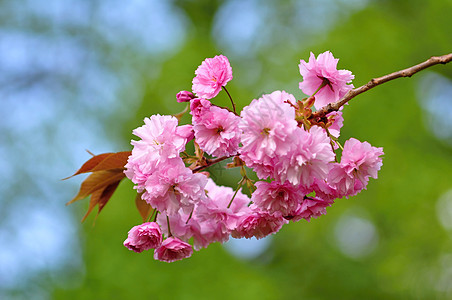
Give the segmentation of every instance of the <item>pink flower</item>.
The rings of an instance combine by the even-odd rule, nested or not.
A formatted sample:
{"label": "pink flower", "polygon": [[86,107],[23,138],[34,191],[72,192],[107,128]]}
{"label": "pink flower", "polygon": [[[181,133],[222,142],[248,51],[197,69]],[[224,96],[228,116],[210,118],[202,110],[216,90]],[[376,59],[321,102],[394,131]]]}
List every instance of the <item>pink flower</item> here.
{"label": "pink flower", "polygon": [[164,212],[158,214],[157,219],[157,223],[159,224],[163,234],[168,237],[170,234],[168,230],[168,220],[169,220],[171,232],[171,235],[177,237],[183,241],[187,241],[191,238],[193,234],[190,227],[188,223],[191,219],[189,213],[182,212],[184,210],[179,210],[176,214],[168,215]]}
{"label": "pink flower", "polygon": [[382,148],[372,147],[368,142],[361,142],[357,139],[351,138],[345,142],[340,164],[334,163],[328,177],[328,183],[335,188],[341,196],[353,196],[360,192],[361,190],[366,188],[370,176],[371,177],[376,179],[378,175],[378,171],[382,165],[382,160],[380,156],[384,154]]}
{"label": "pink flower", "polygon": [[318,109],[328,104],[336,101],[343,97],[349,90],[353,89],[353,84],[348,85],[354,77],[350,71],[346,70],[337,70],[337,65],[338,59],[334,58],[331,52],[327,51],[318,55],[317,60],[313,53],[310,54],[309,62],[301,60],[299,65],[300,73],[304,80],[299,84],[299,88],[307,95],[312,95],[323,83],[327,83],[316,93],[315,98],[316,100],[314,104],[315,108]]}
{"label": "pink flower", "polygon": [[237,124],[240,122],[240,118],[233,113],[225,109],[216,106],[212,106],[201,117],[197,118],[194,124],[195,139],[202,150],[211,155],[218,157],[236,155],[238,150],[240,139],[240,132]]}
{"label": "pink flower", "polygon": [[272,214],[276,213],[280,213],[284,216],[288,215],[298,207],[298,203],[302,201],[304,195],[299,192],[293,185],[288,182],[286,182],[283,184],[277,181],[273,181],[270,183],[264,181],[260,181],[255,184],[257,188],[253,193],[251,199],[257,207]]}
{"label": "pink flower", "polygon": [[322,180],[327,178],[330,166],[330,162],[334,160],[335,155],[330,144],[330,140],[323,129],[317,126],[313,126],[308,132],[298,127],[294,135],[296,139],[290,152],[286,155],[278,160],[275,166],[275,173],[274,177],[281,182],[288,181],[293,185],[297,185],[301,184],[303,188],[309,188],[313,183],[315,179]]}
{"label": "pink flower", "polygon": [[213,58],[209,58],[205,59],[195,72],[196,75],[193,80],[193,84],[192,89],[195,94],[199,97],[210,99],[214,98],[220,91],[222,87],[226,85],[232,78],[232,69],[228,60],[224,55],[218,55]]}
{"label": "pink flower", "polygon": [[136,155],[140,156],[144,153],[153,155],[147,159],[153,158],[162,161],[166,160],[168,158],[178,157],[179,153],[184,150],[186,142],[185,138],[178,135],[176,131],[178,120],[172,116],[162,116],[157,114],[144,119],[145,125],[133,130],[133,134],[141,138],[141,141],[132,141],[133,148],[132,155],[136,156]]}
{"label": "pink flower", "polygon": [[208,113],[210,111],[210,107],[212,106],[211,102],[207,100],[199,98],[196,98],[190,101],[190,108],[192,116],[192,123],[194,124],[198,122],[198,119],[202,118],[204,114]]}
{"label": "pink flower", "polygon": [[312,190],[309,190],[307,194],[308,194],[313,191],[314,191],[317,198],[320,198],[328,201],[332,201],[337,198],[341,198],[342,197],[335,188],[329,185],[325,180],[321,180],[315,179],[313,184],[311,187]]}
{"label": "pink flower", "polygon": [[131,142],[134,147],[126,165],[124,173],[130,179],[138,186],[134,187],[141,193],[145,188],[145,184],[149,176],[157,170],[160,164],[164,164],[166,160],[171,159],[178,158],[180,152],[184,150],[187,140],[190,136],[189,128],[185,126],[177,126],[178,122],[175,117],[169,116],[154,115],[149,118],[144,119],[145,124],[132,132],[142,140]]}
{"label": "pink flower", "polygon": [[302,219],[306,219],[309,222],[312,217],[316,218],[322,215],[326,214],[326,207],[331,206],[334,201],[330,201],[324,200],[317,198],[308,197],[303,200],[303,202],[299,204],[298,208],[289,216],[291,217],[285,217],[287,218],[295,222],[296,222]]}
{"label": "pink flower", "polygon": [[221,224],[217,223],[213,220],[205,219],[207,220],[200,220],[196,218],[192,218],[189,222],[190,228],[193,234],[193,239],[194,249],[197,250],[208,247],[211,243],[218,242],[223,243],[229,240],[229,233],[224,231]]}
{"label": "pink flower", "polygon": [[212,179],[209,179],[205,188],[208,196],[196,205],[193,215],[188,224],[193,235],[193,243],[196,250],[205,247],[214,242],[224,242],[228,241],[231,230],[235,229],[238,219],[242,216],[250,212],[248,205],[250,201],[249,197],[239,191],[232,202],[230,207],[228,207],[234,193],[233,189],[229,187],[217,186]]}
{"label": "pink flower", "polygon": [[160,246],[162,242],[162,234],[160,228],[158,224],[154,222],[149,222],[133,227],[128,233],[128,238],[124,241],[124,246],[133,251],[139,253],[145,250],[156,248]]}
{"label": "pink flower", "polygon": [[155,172],[151,174],[146,182],[146,191],[141,197],[154,208],[169,215],[174,215],[181,207],[187,212],[191,212],[193,205],[200,201],[205,195],[204,188],[207,182],[207,178],[204,174],[194,173],[185,166],[181,158],[174,158],[176,159],[167,160],[165,164]]}
{"label": "pink flower", "polygon": [[185,125],[179,126],[176,128],[176,134],[186,139],[187,142],[192,140],[193,138],[194,140],[194,133],[193,126],[189,124]]}
{"label": "pink flower", "polygon": [[[222,186],[217,186],[212,179],[208,179],[205,189],[207,192],[207,197],[198,204],[195,215],[198,220],[213,220],[215,223],[220,225],[222,231],[227,234],[236,227],[237,221],[240,217],[250,212],[248,205],[251,201],[248,196],[244,194],[239,190],[233,200],[234,192],[233,188]],[[230,207],[227,206],[231,203]]]}
{"label": "pink flower", "polygon": [[235,238],[250,238],[254,236],[257,240],[271,234],[278,232],[286,221],[280,214],[278,215],[269,214],[268,212],[262,211],[255,206],[251,205],[252,212],[250,214],[242,216],[237,224],[237,228],[233,231],[231,235]]}
{"label": "pink flower", "polygon": [[327,115],[327,116],[330,121],[330,123],[332,119],[332,123],[328,129],[331,135],[332,135],[337,138],[340,136],[340,129],[342,128],[344,119],[343,120],[342,112],[340,111],[336,111],[328,114]]}
{"label": "pink flower", "polygon": [[283,91],[277,91],[263,96],[257,100],[253,100],[250,105],[244,108],[241,114],[242,120],[239,126],[243,133],[241,139],[242,146],[240,151],[241,157],[245,162],[247,166],[253,169],[261,179],[266,178],[273,173],[273,160],[276,156],[285,155],[293,146],[292,134],[297,129],[297,123],[295,120],[295,109],[284,101],[296,102],[295,98],[290,94]]}
{"label": "pink flower", "polygon": [[193,252],[192,246],[189,244],[177,238],[174,237],[170,237],[163,241],[163,242],[159,248],[154,251],[154,259],[157,260],[169,263],[187,258],[191,256]]}
{"label": "pink flower", "polygon": [[158,160],[150,153],[142,152],[140,153],[132,151],[132,155],[129,156],[128,161],[125,167],[124,173],[132,182],[137,185],[133,187],[141,193],[145,189],[145,185],[150,175],[154,173],[157,168]]}
{"label": "pink flower", "polygon": [[195,98],[195,97],[192,92],[186,91],[179,91],[181,92],[177,93],[176,98],[177,102],[181,103],[184,102],[189,102],[190,100]]}

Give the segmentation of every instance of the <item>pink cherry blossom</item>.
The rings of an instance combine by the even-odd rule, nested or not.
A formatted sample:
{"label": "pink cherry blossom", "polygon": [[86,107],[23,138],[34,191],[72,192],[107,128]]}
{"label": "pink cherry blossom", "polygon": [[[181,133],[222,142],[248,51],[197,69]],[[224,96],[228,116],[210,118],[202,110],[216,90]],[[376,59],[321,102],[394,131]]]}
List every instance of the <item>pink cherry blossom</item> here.
{"label": "pink cherry blossom", "polygon": [[294,185],[302,185],[307,188],[311,186],[315,179],[323,180],[327,177],[330,166],[329,163],[334,160],[335,155],[330,144],[330,140],[323,129],[317,126],[313,126],[308,133],[303,129],[298,127],[293,136],[297,139],[294,143],[290,152],[279,160],[275,166],[275,173],[274,177],[281,182],[288,181]]}
{"label": "pink cherry blossom", "polygon": [[185,166],[181,158],[176,158],[167,161],[164,165],[155,172],[151,174],[146,182],[146,191],[141,197],[153,207],[160,211],[165,212],[169,215],[175,214],[181,208],[189,212],[193,209],[193,205],[200,201],[205,195],[204,188],[207,182],[207,178],[204,174],[194,173]]}
{"label": "pink cherry blossom", "polygon": [[261,179],[266,178],[273,173],[273,161],[276,156],[285,155],[293,146],[292,134],[297,129],[297,123],[295,120],[295,112],[294,108],[284,101],[288,100],[294,104],[296,101],[294,96],[283,91],[276,91],[263,96],[257,100],[253,100],[249,106],[245,107],[241,113],[242,120],[239,126],[243,133],[241,139],[242,146],[240,151],[241,157],[245,162],[247,166],[253,169]]}
{"label": "pink cherry blossom", "polygon": [[157,169],[158,161],[152,153],[141,151],[135,151],[137,152],[132,151],[132,155],[129,156],[124,172],[127,177],[135,184],[134,188],[138,190],[140,193],[144,191],[146,182],[151,174],[153,174]]}
{"label": "pink cherry blossom", "polygon": [[193,138],[194,140],[194,133],[193,126],[189,124],[185,125],[179,126],[176,128],[176,134],[186,139],[187,142],[192,140]]}
{"label": "pink cherry blossom", "polygon": [[[134,147],[133,151],[138,152],[143,152],[152,154],[154,159],[157,159],[163,161],[168,158],[178,157],[179,153],[184,150],[186,142],[186,138],[179,136],[176,132],[178,121],[174,116],[162,116],[157,114],[144,119],[145,125],[133,130],[133,134],[141,138],[141,141],[131,141]],[[142,153],[136,153],[138,156]]]}
{"label": "pink cherry blossom", "polygon": [[213,58],[209,58],[205,59],[195,72],[196,75],[193,80],[193,84],[192,89],[195,94],[199,97],[207,99],[211,99],[215,97],[221,91],[222,87],[226,85],[232,78],[232,69],[228,60],[224,55],[218,55]]}
{"label": "pink cherry blossom", "polygon": [[198,204],[195,215],[198,220],[212,220],[221,225],[222,231],[229,234],[229,231],[235,229],[238,218],[250,212],[248,205],[251,201],[249,197],[241,192],[241,190],[238,191],[233,200],[234,190],[230,187],[220,186],[216,185],[212,179],[208,179],[205,189],[207,192],[207,197],[205,198]]}
{"label": "pink cherry blossom", "polygon": [[373,147],[367,142],[361,142],[357,139],[351,138],[345,142],[340,164],[334,163],[328,177],[328,182],[331,186],[335,187],[339,194],[346,197],[355,195],[367,186],[369,176],[376,179],[378,176],[378,171],[382,165],[382,160],[380,156],[384,154],[382,148]]}
{"label": "pink cherry blossom", "polygon": [[331,206],[334,201],[328,200],[323,200],[319,198],[307,197],[299,204],[298,208],[293,212],[289,219],[296,222],[302,219],[306,219],[309,222],[312,217],[316,218],[322,215],[326,214],[326,207]]}
{"label": "pink cherry blossom", "polygon": [[162,234],[160,228],[158,224],[154,222],[149,222],[133,227],[128,233],[128,238],[124,241],[124,246],[133,251],[139,253],[146,250],[157,248],[161,245],[162,241]]}
{"label": "pink cherry blossom", "polygon": [[239,221],[235,230],[231,232],[232,237],[237,238],[248,238],[255,237],[257,240],[271,234],[278,232],[287,221],[279,214],[275,215],[261,210],[254,205],[251,205],[252,212],[250,214],[242,216]]}
{"label": "pink cherry blossom", "polygon": [[334,111],[336,112],[332,112],[326,115],[329,118],[327,119],[332,119],[334,120],[332,124],[328,128],[330,134],[336,138],[338,138],[340,135],[340,129],[342,128],[344,119],[343,120],[342,112],[340,111]]}
{"label": "pink cherry blossom", "polygon": [[177,238],[173,237],[170,237],[163,241],[163,242],[159,248],[155,249],[154,254],[154,259],[157,260],[169,263],[187,258],[191,256],[193,252],[192,246],[189,244]]}
{"label": "pink cherry blossom", "polygon": [[302,201],[304,195],[299,192],[293,185],[288,182],[281,183],[277,181],[273,181],[270,183],[264,181],[260,181],[254,184],[258,188],[253,193],[251,199],[257,207],[272,214],[279,213],[285,216],[289,214],[298,207],[298,203]]}
{"label": "pink cherry blossom", "polygon": [[184,102],[189,102],[190,100],[195,98],[195,97],[192,92],[186,91],[180,91],[180,92],[176,94],[176,98],[177,102],[181,103]]}
{"label": "pink cherry blossom", "polygon": [[331,52],[327,51],[318,55],[317,60],[313,53],[310,54],[309,62],[301,60],[299,65],[300,73],[304,80],[299,84],[299,88],[307,95],[312,95],[325,81],[326,85],[319,90],[315,96],[315,101],[314,105],[317,110],[330,103],[337,101],[353,88],[353,84],[347,85],[355,78],[349,70],[337,70],[337,65],[338,59],[334,58]]}
{"label": "pink cherry blossom", "polygon": [[205,99],[200,98],[196,98],[190,101],[190,110],[191,110],[190,114],[192,114],[192,123],[195,124],[198,122],[198,119],[203,117],[203,115],[209,112],[212,105],[211,102]]}
{"label": "pink cherry blossom", "polygon": [[179,238],[180,239],[187,242],[193,235],[190,225],[187,224],[191,219],[190,214],[184,212],[181,208],[178,212],[172,215],[168,215],[164,212],[159,213],[156,221],[159,225],[163,234],[167,237],[170,235],[168,228],[168,220],[169,220],[171,232],[171,235]]}
{"label": "pink cherry blossom", "polygon": [[216,106],[212,106],[205,113],[196,120],[194,127],[195,139],[202,150],[211,155],[218,157],[236,155],[238,150],[240,139],[240,132],[238,128],[238,123],[240,122],[240,118],[233,113],[225,109]]}
{"label": "pink cherry blossom", "polygon": [[219,242],[223,243],[229,240],[230,232],[235,229],[238,219],[244,215],[250,213],[248,206],[250,200],[248,196],[238,191],[229,208],[229,206],[235,191],[231,187],[217,186],[212,179],[208,179],[205,189],[207,193],[207,197],[197,204],[192,218],[188,223],[193,233],[194,248],[198,250],[214,242]]}
{"label": "pink cherry blossom", "polygon": [[145,124],[132,132],[142,140],[137,141],[132,140],[133,149],[126,165],[124,174],[136,184],[135,188],[141,193],[145,188],[145,184],[151,174],[156,171],[160,164],[164,164],[166,160],[171,159],[178,158],[180,152],[184,150],[188,138],[190,138],[189,125],[181,126],[177,126],[178,122],[175,117],[169,116],[154,115],[149,118],[144,119]]}
{"label": "pink cherry blossom", "polygon": [[195,250],[199,250],[207,247],[212,243],[217,242],[223,243],[229,241],[229,232],[225,232],[223,226],[213,220],[206,219],[200,220],[195,217],[189,221],[190,229],[193,234],[193,246]]}

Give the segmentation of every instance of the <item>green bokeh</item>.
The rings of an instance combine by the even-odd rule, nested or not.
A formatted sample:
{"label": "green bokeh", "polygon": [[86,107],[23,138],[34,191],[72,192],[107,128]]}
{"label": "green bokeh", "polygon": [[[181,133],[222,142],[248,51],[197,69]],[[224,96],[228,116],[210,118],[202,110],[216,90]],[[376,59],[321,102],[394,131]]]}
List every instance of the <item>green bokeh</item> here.
{"label": "green bokeh", "polygon": [[[127,231],[141,220],[134,206],[134,191],[130,182],[123,182],[94,225],[92,216],[83,225],[83,255],[86,268],[78,287],[67,289],[55,286],[54,299],[366,299],[446,299],[452,296],[436,288],[444,268],[440,258],[452,252],[450,234],[439,224],[436,211],[436,200],[452,186],[452,150],[434,137],[425,125],[425,113],[418,104],[416,89],[423,74],[419,73],[410,79],[397,79],[357,97],[344,110],[344,125],[341,139],[356,138],[384,148],[385,154],[379,180],[372,180],[365,191],[355,197],[338,200],[322,218],[287,225],[275,236],[268,251],[256,259],[243,261],[231,255],[218,243],[193,254],[190,259],[171,264],[154,261],[151,253],[134,254],[121,246]],[[250,54],[251,61],[225,53],[215,45],[210,33],[214,15],[221,2],[181,1],[174,2],[191,18],[193,26],[183,47],[176,53],[162,59],[160,74],[151,77],[143,70],[152,69],[157,60],[143,61],[141,79],[135,88],[145,90],[139,110],[130,112],[120,131],[126,151],[134,128],[141,126],[143,118],[157,113],[172,114],[182,110],[184,106],[175,102],[175,95],[179,90],[190,89],[193,72],[203,59],[221,53],[229,56],[234,72],[234,79],[227,86],[241,108],[261,94],[284,88],[301,99],[302,95],[298,88],[299,77],[297,66],[299,59],[307,59],[310,50],[316,54],[330,49],[339,60],[339,68],[350,69],[355,75],[354,85],[359,86],[371,79],[418,63],[433,55],[447,54],[452,48],[452,1],[416,1],[371,1],[365,8],[341,17],[333,27],[316,38],[297,39],[298,28],[289,28],[281,37],[276,30],[271,37],[276,42],[267,44]],[[369,255],[359,258],[348,257],[341,252],[335,239],[335,227],[344,214],[361,215],[375,225],[378,236],[377,246]],[[245,66],[253,66],[253,61],[258,62],[263,71],[256,76],[253,88],[241,80],[241,72],[246,72]],[[270,1],[262,2],[279,11],[278,18],[268,23],[269,27],[282,20],[283,16],[290,13],[295,1],[286,1],[280,6]],[[432,67],[430,71],[452,78],[452,65]],[[222,183],[234,185],[238,176],[232,170],[223,172]],[[86,199],[74,205],[80,218],[88,204]],[[221,105],[229,105],[226,97],[220,94],[217,101]]]}

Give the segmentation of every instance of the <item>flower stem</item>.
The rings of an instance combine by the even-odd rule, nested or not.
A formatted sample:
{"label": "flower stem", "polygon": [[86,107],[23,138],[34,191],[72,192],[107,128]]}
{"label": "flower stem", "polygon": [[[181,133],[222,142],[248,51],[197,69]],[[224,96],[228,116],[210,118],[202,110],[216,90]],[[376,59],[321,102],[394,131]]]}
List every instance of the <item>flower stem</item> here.
{"label": "flower stem", "polygon": [[232,155],[230,156],[225,156],[215,159],[207,159],[206,165],[200,166],[194,169],[193,168],[193,173],[194,173],[198,172],[215,164],[222,161],[232,157],[236,155]]}
{"label": "flower stem", "polygon": [[189,221],[192,217],[194,209],[193,209],[190,214],[185,224],[188,224]]}
{"label": "flower stem", "polygon": [[314,97],[320,90],[321,89],[325,86],[329,84],[329,81],[326,79],[324,77],[322,83],[318,88],[310,97]]}
{"label": "flower stem", "polygon": [[190,104],[187,104],[184,110],[179,113],[178,113],[174,115],[172,115],[178,119],[178,121],[180,121],[183,116],[186,112],[188,112],[190,106],[188,105]]}
{"label": "flower stem", "polygon": [[234,113],[237,114],[236,112],[236,108],[232,98],[230,94],[224,85],[223,87],[222,85],[223,90],[224,89],[228,96],[231,102],[233,110]]}
{"label": "flower stem", "polygon": [[168,237],[171,237],[172,235],[170,227],[170,223],[168,215],[166,217],[167,221],[168,231]]}
{"label": "flower stem", "polygon": [[227,207],[227,208],[231,208],[229,207],[231,206],[234,199],[238,192],[238,191],[240,188],[244,180],[244,177],[241,177],[243,178],[239,181],[238,186],[236,189],[234,194]]}
{"label": "flower stem", "polygon": [[156,212],[157,210],[154,208],[152,212],[149,216],[147,220],[147,222],[150,222],[152,218]]}

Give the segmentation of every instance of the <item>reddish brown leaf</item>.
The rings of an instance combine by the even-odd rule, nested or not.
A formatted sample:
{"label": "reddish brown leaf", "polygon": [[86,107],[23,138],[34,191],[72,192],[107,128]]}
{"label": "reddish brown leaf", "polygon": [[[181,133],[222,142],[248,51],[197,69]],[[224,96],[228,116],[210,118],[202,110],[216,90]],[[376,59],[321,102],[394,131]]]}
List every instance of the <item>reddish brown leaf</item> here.
{"label": "reddish brown leaf", "polygon": [[81,168],[72,175],[68,177],[63,179],[64,180],[68,179],[79,174],[83,173],[92,172],[90,171],[94,168],[106,158],[109,156],[115,154],[113,153],[105,153],[93,157],[84,163]]}
{"label": "reddish brown leaf", "polygon": [[135,199],[136,206],[144,222],[148,219],[152,209],[151,205],[150,205],[144,200],[141,197],[143,193],[138,193]]}
{"label": "reddish brown leaf", "polygon": [[114,153],[108,156],[103,160],[96,166],[91,170],[89,172],[101,171],[101,170],[122,169],[126,165],[128,158],[131,154],[131,151],[122,151],[124,152],[120,152]]}
{"label": "reddish brown leaf", "polygon": [[99,206],[98,211],[98,215],[110,199],[117,188],[121,180],[118,181],[106,187],[103,191],[98,203]]}
{"label": "reddish brown leaf", "polygon": [[114,192],[118,186],[121,180],[119,180],[109,185],[97,190],[96,191],[92,193],[87,213],[85,215],[82,220],[82,223],[86,219],[96,205],[98,205],[98,212],[96,216],[97,217],[103,208],[110,199]]}
{"label": "reddish brown leaf", "polygon": [[103,190],[101,189],[96,191],[91,195],[91,196],[88,209],[84,217],[83,217],[81,222],[84,222],[85,220],[91,212],[98,202],[101,194],[102,194]]}
{"label": "reddish brown leaf", "polygon": [[93,173],[85,179],[82,183],[80,189],[78,193],[72,200],[67,203],[67,205],[72,203],[78,200],[83,199],[98,190],[103,189],[108,186],[120,180],[125,177],[122,169],[115,169],[111,170],[98,171]]}

